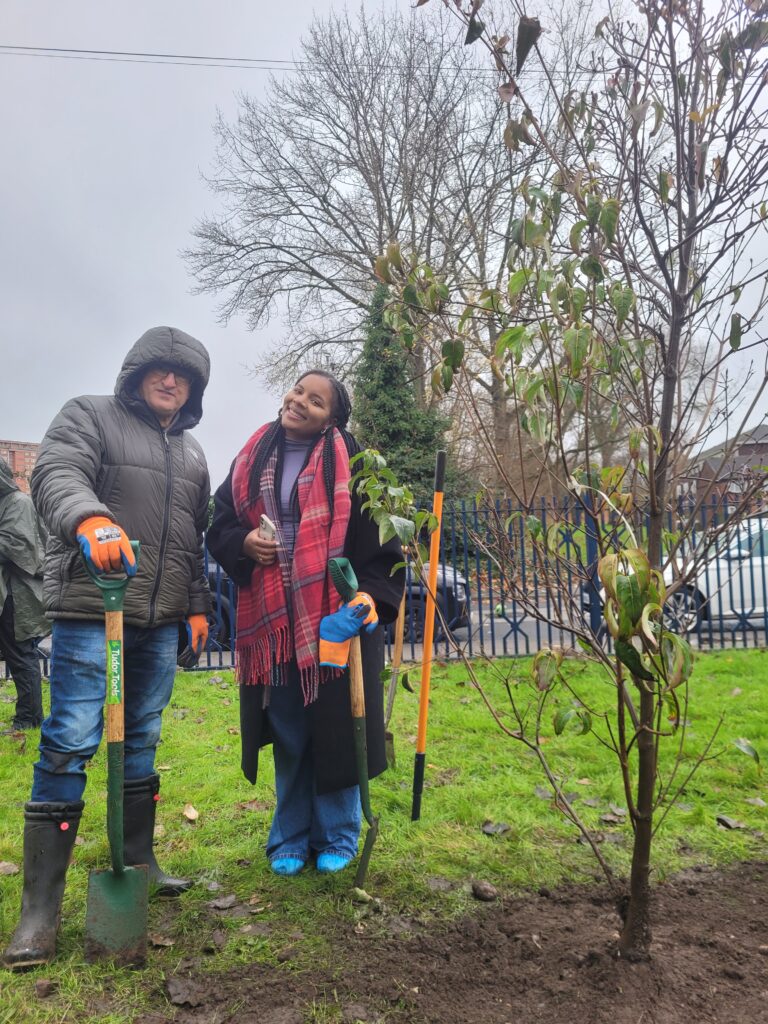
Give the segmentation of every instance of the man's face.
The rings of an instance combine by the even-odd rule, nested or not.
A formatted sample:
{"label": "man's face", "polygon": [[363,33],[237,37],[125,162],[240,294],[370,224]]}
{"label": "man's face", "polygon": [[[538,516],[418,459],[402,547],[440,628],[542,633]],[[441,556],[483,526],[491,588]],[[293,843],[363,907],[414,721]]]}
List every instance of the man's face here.
{"label": "man's face", "polygon": [[139,390],[141,396],[156,416],[162,427],[169,426],[176,414],[188,400],[191,388],[191,378],[183,372],[167,365],[158,365],[147,370],[142,379]]}

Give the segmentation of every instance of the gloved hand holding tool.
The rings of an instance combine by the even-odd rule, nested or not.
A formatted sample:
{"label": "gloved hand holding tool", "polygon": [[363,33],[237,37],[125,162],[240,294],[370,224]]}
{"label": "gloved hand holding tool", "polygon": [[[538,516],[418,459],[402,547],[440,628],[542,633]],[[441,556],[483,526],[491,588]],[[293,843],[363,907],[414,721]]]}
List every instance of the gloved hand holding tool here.
{"label": "gloved hand holding tool", "polygon": [[[321,620],[321,635],[323,631],[323,624],[335,619],[333,629],[342,634],[344,627],[340,624],[347,623],[347,635],[339,641],[330,641],[338,645],[336,654],[343,654],[339,649],[346,644],[350,679],[350,693],[354,738],[361,806],[369,826],[355,879],[355,886],[363,890],[371,853],[378,832],[379,818],[373,815],[370,802],[366,729],[365,698],[364,694],[362,661],[359,635],[363,628],[372,633],[379,622],[371,596],[358,591],[356,574],[347,558],[334,558],[329,561],[329,570],[332,580],[344,603],[338,612]],[[356,622],[358,630],[350,636],[349,630]],[[363,613],[364,605],[368,607],[367,615]]]}
{"label": "gloved hand holding tool", "polygon": [[194,614],[189,616],[186,621],[186,628],[188,643],[186,647],[178,656],[177,661],[178,665],[185,669],[194,668],[206,646],[208,638],[209,629],[207,616],[203,614]]}
{"label": "gloved hand holding tool", "polygon": [[353,638],[358,637],[363,630],[370,635],[379,624],[374,600],[366,592],[357,592],[346,603],[342,603],[336,612],[324,617],[320,622],[319,660],[321,665],[329,667],[344,668],[348,665],[351,642]]}
{"label": "gloved hand holding tool", "polygon": [[[86,567],[94,582],[101,589],[104,600],[107,678],[106,683],[107,785],[107,828],[112,866],[112,870],[90,871],[88,885],[85,952],[87,960],[114,959],[119,965],[140,966],[146,958],[148,899],[148,869],[146,865],[126,866],[124,862],[123,821],[124,757],[124,731],[123,599],[131,577],[110,577],[97,572],[93,559],[84,556]],[[138,566],[139,544],[135,542],[129,545],[134,575]]]}
{"label": "gloved hand holding tool", "polygon": [[119,525],[104,516],[94,516],[86,519],[77,526],[76,537],[87,564],[90,563],[97,573],[125,571],[128,576],[135,576],[137,569],[137,562],[128,537]]}

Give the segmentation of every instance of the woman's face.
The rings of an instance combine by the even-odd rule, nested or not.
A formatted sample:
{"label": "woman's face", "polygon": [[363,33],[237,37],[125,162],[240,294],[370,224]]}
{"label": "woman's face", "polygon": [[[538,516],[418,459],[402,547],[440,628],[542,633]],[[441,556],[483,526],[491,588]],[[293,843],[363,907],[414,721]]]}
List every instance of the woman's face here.
{"label": "woman's face", "polygon": [[320,433],[333,421],[333,388],[331,382],[325,377],[315,374],[309,374],[297,382],[284,397],[281,412],[281,423],[289,440],[305,440]]}

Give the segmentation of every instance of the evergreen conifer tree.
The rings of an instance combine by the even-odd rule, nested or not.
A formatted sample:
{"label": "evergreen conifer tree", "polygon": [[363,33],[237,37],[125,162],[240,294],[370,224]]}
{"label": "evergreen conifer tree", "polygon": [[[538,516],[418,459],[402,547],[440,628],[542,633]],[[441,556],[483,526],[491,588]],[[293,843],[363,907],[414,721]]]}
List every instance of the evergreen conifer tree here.
{"label": "evergreen conifer tree", "polygon": [[[417,403],[414,384],[410,377],[406,354],[398,340],[384,322],[383,311],[388,295],[386,287],[380,284],[374,292],[362,352],[353,377],[355,435],[362,446],[379,450],[399,480],[411,489],[417,499],[425,499],[432,494],[436,450],[446,447],[445,433],[449,420],[434,409],[420,409]],[[454,469],[448,475],[448,488],[457,475]]]}

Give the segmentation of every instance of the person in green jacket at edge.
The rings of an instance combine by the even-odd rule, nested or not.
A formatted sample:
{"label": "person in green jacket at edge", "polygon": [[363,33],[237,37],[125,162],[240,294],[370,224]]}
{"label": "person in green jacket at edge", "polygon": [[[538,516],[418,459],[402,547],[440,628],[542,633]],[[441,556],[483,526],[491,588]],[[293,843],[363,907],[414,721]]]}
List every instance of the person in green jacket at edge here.
{"label": "person in green jacket at edge", "polygon": [[[163,711],[171,696],[177,660],[179,622],[186,621],[192,659],[206,646],[210,597],[204,565],[203,532],[206,527],[210,486],[204,453],[189,432],[201,419],[203,394],[209,378],[209,354],[200,342],[176,328],[158,327],[145,332],[127,354],[112,395],[81,396],[66,403],[45,434],[31,480],[32,497],[49,533],[45,560],[44,595],[47,614],[53,620],[49,716],[43,723],[30,800],[25,806],[24,875],[21,919],[4,954],[5,965],[16,970],[47,962],[54,956],[66,871],[82,814],[87,764],[97,750],[102,736],[106,665],[103,600],[82,562],[84,555],[97,572],[124,571],[133,578],[124,601],[125,740],[124,853],[126,865],[148,864],[150,881],[161,895],[178,895],[193,883],[168,876],[160,869],[152,848],[159,779],[153,767]],[[138,571],[130,540],[141,544]]]}
{"label": "person in green jacket at edge", "polygon": [[43,718],[41,671],[37,641],[50,633],[50,623],[45,616],[42,599],[42,580],[45,534],[37,515],[31,498],[20,490],[14,479],[11,467],[0,458],[0,657],[4,659],[13,679],[17,694],[15,714],[8,732],[40,728]]}

